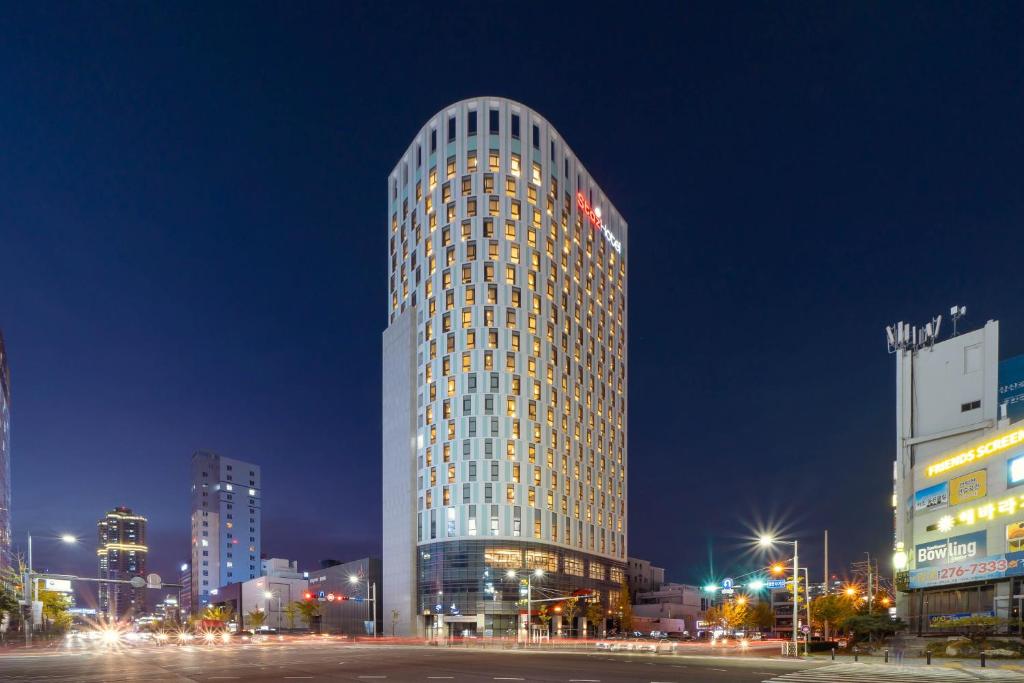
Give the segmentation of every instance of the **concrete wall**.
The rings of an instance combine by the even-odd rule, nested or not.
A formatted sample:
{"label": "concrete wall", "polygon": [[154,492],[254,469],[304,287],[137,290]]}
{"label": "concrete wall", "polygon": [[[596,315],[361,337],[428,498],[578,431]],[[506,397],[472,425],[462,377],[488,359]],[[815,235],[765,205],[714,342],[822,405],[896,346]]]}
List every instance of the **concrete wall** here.
{"label": "concrete wall", "polygon": [[397,609],[398,617],[394,629],[396,636],[409,636],[415,634],[416,612],[415,589],[416,569],[416,473],[415,418],[416,414],[415,361],[416,307],[411,307],[397,317],[383,334],[383,442],[382,446],[383,480],[383,582],[380,620],[391,630],[392,611]]}

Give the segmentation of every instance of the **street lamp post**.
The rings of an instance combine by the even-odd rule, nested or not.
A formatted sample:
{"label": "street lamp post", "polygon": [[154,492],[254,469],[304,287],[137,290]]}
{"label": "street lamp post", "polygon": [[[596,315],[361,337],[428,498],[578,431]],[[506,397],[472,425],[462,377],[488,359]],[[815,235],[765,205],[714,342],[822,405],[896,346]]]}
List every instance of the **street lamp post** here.
{"label": "street lamp post", "polygon": [[[377,638],[376,620],[377,610],[376,589],[376,585],[375,581],[371,583],[367,578],[367,601],[372,603],[372,637]],[[349,580],[350,584],[356,585],[361,581],[358,575],[350,575]],[[372,588],[372,596],[371,593],[371,586]]]}
{"label": "street lamp post", "polygon": [[[265,591],[264,594],[265,600],[269,602],[270,599],[276,598],[278,607],[277,613],[278,615],[278,628],[280,628],[281,599],[280,592]],[[269,603],[266,608],[269,616]]]}
{"label": "street lamp post", "polygon": [[[538,568],[527,574],[527,599],[526,622],[526,643],[529,644],[532,640],[530,631],[532,611],[532,578],[535,576],[539,578],[544,576],[544,571]],[[509,570],[506,574],[508,578],[517,578],[517,572],[514,570]],[[518,642],[518,634],[517,636],[517,644]]]}
{"label": "street lamp post", "polygon": [[[38,599],[38,589],[33,578],[33,547],[31,530],[27,534],[27,564],[24,579],[24,588],[23,593],[25,602],[28,607],[28,615],[23,621],[25,628],[25,644],[30,646],[34,625],[32,617],[33,613],[33,603]],[[60,541],[70,544],[76,543],[78,539],[70,534],[61,534]]]}
{"label": "street lamp post", "polygon": [[793,622],[792,626],[793,640],[794,656],[798,655],[798,630],[799,614],[798,595],[799,575],[798,552],[798,540],[788,541],[778,540],[768,536],[762,536],[760,539],[760,545],[764,547],[769,547],[775,543],[781,543],[790,544],[794,546],[793,565]]}

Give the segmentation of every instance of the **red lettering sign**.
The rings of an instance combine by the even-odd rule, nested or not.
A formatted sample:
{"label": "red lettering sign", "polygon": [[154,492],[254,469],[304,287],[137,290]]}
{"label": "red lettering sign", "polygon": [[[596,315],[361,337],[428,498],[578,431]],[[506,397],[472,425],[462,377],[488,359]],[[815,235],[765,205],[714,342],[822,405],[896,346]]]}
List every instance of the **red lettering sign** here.
{"label": "red lettering sign", "polygon": [[603,230],[603,223],[600,216],[596,214],[590,204],[581,192],[577,192],[577,201],[580,211],[586,215],[588,219],[595,229],[599,230]]}

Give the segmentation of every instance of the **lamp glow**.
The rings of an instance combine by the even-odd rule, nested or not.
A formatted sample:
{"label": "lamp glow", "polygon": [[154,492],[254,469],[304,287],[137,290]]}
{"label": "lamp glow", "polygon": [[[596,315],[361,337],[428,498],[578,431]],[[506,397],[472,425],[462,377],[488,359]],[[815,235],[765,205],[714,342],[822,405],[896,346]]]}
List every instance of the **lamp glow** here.
{"label": "lamp glow", "polygon": [[77,543],[78,539],[74,535],[68,534],[64,534],[61,536],[61,540],[66,543]]}
{"label": "lamp glow", "polygon": [[759,539],[759,544],[763,547],[768,547],[774,544],[774,538],[770,536],[766,535],[762,535]]}
{"label": "lamp glow", "polygon": [[896,551],[893,556],[893,565],[895,569],[900,570],[904,569],[907,565],[908,561],[907,554],[905,551]]}
{"label": "lamp glow", "polygon": [[752,580],[748,585],[749,589],[757,591],[761,590],[766,586],[762,580]]}

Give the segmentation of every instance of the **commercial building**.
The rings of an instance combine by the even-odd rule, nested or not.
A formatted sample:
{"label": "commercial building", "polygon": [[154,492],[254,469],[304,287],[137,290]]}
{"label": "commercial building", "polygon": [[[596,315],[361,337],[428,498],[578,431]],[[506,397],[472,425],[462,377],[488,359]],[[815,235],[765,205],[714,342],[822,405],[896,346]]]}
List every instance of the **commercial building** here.
{"label": "commercial building", "polygon": [[[285,629],[293,627],[288,617],[286,609],[291,602],[303,601],[309,582],[304,578],[262,576],[255,578],[237,582],[211,590],[209,604],[220,605],[229,609],[241,629],[250,628],[248,621],[250,613],[256,610],[265,613],[264,626],[275,629]],[[295,623],[294,627],[305,627],[304,623]]]}
{"label": "commercial building", "polygon": [[300,571],[298,567],[298,561],[279,558],[261,558],[260,563],[260,575],[277,578],[292,578],[299,579],[308,578],[308,572]]}
{"label": "commercial building", "polygon": [[192,573],[189,563],[184,563],[180,566],[179,581],[180,587],[178,591],[178,599],[180,611],[183,620],[193,614],[192,605],[192,588],[191,584],[192,578]]}
{"label": "commercial building", "polygon": [[[309,590],[321,605],[321,631],[325,633],[353,635],[372,635],[374,631],[373,623],[376,619],[376,634],[392,635],[391,614],[387,615],[387,622],[380,606],[382,581],[380,558],[363,558],[345,563],[322,562],[320,569],[309,572]],[[375,609],[374,600],[378,601]]]}
{"label": "commercial building", "polygon": [[0,329],[0,570],[12,566],[11,543],[11,466],[10,435],[10,372],[3,334]]}
{"label": "commercial building", "polygon": [[[134,513],[129,507],[119,506],[109,512],[97,522],[98,544],[97,550],[98,562],[98,578],[122,581],[128,581],[135,577],[145,578],[148,552],[146,541],[146,517]],[[100,613],[110,619],[119,620],[146,613],[146,587],[135,588],[127,584],[115,583],[98,583],[98,601]]]}
{"label": "commercial building", "polygon": [[647,560],[629,557],[627,564],[627,578],[630,595],[634,604],[638,603],[638,594],[658,591],[665,582],[665,568],[655,567]]}
{"label": "commercial building", "polygon": [[[481,97],[458,102],[433,115],[416,135],[388,178],[388,327],[383,336],[383,605],[385,615],[399,614],[395,633],[446,632],[506,633],[525,628],[526,593],[587,596],[613,608],[627,563],[627,369],[627,224],[560,135],[541,115],[508,99]],[[551,627],[577,629],[583,623],[563,624],[557,615]]]}
{"label": "commercial building", "polygon": [[188,607],[193,614],[200,613],[210,602],[211,592],[219,587],[259,577],[261,572],[261,514],[262,496],[260,467],[254,464],[221,456],[206,450],[193,453],[191,464],[191,594]]}
{"label": "commercial building", "polygon": [[181,610],[177,596],[173,595],[166,595],[164,599],[157,604],[154,610],[154,617],[166,625],[183,623]]}
{"label": "commercial building", "polygon": [[[685,634],[696,635],[698,631],[698,622],[702,621],[706,610],[711,606],[712,598],[708,596],[697,586],[675,583],[663,583],[655,590],[638,592],[632,608],[634,623],[634,630],[647,631],[660,631],[671,634]],[[631,567],[633,562],[631,557],[630,561]]]}
{"label": "commercial building", "polygon": [[[1010,619],[1010,629],[1019,632],[1024,571],[1024,422],[1009,410],[1024,385],[1021,358],[1000,362],[999,322],[989,320],[983,327],[941,340],[942,320],[934,319],[928,326],[914,330],[901,323],[889,329],[890,349],[897,359],[897,456],[894,466],[895,575],[897,591],[897,613],[919,634],[934,633],[936,617],[983,614]],[[954,318],[962,316],[965,309],[953,308]]]}

